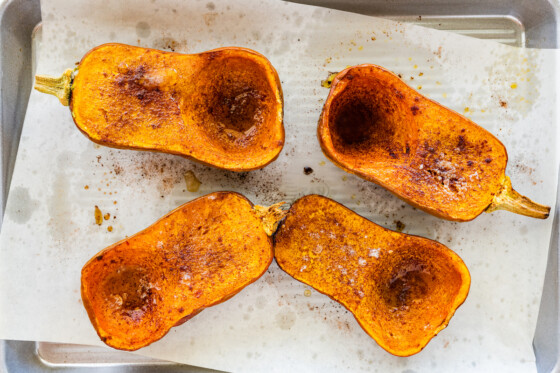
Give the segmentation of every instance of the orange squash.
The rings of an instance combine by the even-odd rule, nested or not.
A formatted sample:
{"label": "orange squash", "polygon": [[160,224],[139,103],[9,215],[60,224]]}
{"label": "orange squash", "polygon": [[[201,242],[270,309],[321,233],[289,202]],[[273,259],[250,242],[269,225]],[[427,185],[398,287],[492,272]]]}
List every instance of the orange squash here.
{"label": "orange squash", "polygon": [[405,84],[398,76],[376,65],[366,64],[348,68],[338,74],[334,79],[318,124],[318,138],[324,154],[338,166],[349,172],[380,185],[412,205],[441,218],[457,221],[472,220],[483,212],[489,212],[502,209],[537,218],[548,218],[550,208],[532,201],[513,190],[510,179],[505,174],[507,159],[506,149],[496,137],[467,118],[427,98]]}
{"label": "orange squash", "polygon": [[470,275],[463,261],[452,251],[440,243],[427,239],[388,230],[377,225],[330,199],[315,195],[309,195],[297,200],[289,210],[287,216],[275,235],[275,258],[280,267],[294,278],[312,287],[344,305],[354,316],[363,329],[383,348],[394,355],[407,356],[417,353],[440,331],[447,326],[456,309],[465,301],[470,287]]}
{"label": "orange squash", "polygon": [[272,241],[269,236],[284,213],[275,206],[267,208],[252,205],[245,197],[233,192],[217,192],[199,198],[181,206],[144,230],[104,249],[89,260],[82,269],[81,290],[83,303],[91,321],[100,338],[109,346],[124,350],[136,350],[162,338],[172,327],[183,323],[204,309],[227,300],[260,277],[267,269],[273,258]]}
{"label": "orange squash", "polygon": [[202,53],[188,55],[118,44],[105,44],[92,49],[82,59],[75,71],[67,70],[60,79],[37,75],[35,89],[56,95],[64,105],[69,105],[76,126],[95,143],[112,147],[163,152],[180,155],[214,167],[235,171],[246,171],[261,168],[277,158],[284,144],[283,113],[283,96],[277,72],[265,57],[252,50],[241,48],[222,48]]}

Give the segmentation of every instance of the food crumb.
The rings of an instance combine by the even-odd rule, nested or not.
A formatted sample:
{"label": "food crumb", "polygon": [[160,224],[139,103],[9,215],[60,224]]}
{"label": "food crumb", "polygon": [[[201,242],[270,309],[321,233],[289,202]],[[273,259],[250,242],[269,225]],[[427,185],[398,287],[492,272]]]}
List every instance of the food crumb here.
{"label": "food crumb", "polygon": [[309,297],[311,296],[311,290],[307,289],[305,290],[304,291],[304,296]]}
{"label": "food crumb", "polygon": [[97,225],[101,225],[103,220],[102,213],[98,206],[96,205],[95,204],[94,214],[95,222]]}
{"label": "food crumb", "polygon": [[321,161],[319,164],[321,166],[323,166],[327,163],[325,161]]}
{"label": "food crumb", "polygon": [[342,181],[346,181],[347,180],[347,176],[343,176],[342,179]]}
{"label": "food crumb", "polygon": [[303,170],[305,175],[309,175],[313,173],[315,171],[310,167],[304,167],[304,169]]}
{"label": "food crumb", "polygon": [[405,225],[404,223],[399,220],[396,220],[395,223],[396,227],[396,231],[398,232],[402,232],[406,226]]}
{"label": "food crumb", "polygon": [[90,189],[89,188],[89,185],[85,185],[84,188],[86,190]]}
{"label": "food crumb", "polygon": [[107,229],[108,232],[112,232],[113,231],[113,227],[112,226],[108,226]]}
{"label": "food crumb", "polygon": [[110,213],[106,213],[104,216],[104,220],[109,220],[110,216]]}
{"label": "food crumb", "polygon": [[187,190],[190,192],[196,192],[198,191],[201,184],[192,170],[188,170],[184,175],[184,177],[186,184]]}
{"label": "food crumb", "polygon": [[513,83],[513,85],[512,83],[510,87],[513,89],[516,89],[518,87],[517,83]]}

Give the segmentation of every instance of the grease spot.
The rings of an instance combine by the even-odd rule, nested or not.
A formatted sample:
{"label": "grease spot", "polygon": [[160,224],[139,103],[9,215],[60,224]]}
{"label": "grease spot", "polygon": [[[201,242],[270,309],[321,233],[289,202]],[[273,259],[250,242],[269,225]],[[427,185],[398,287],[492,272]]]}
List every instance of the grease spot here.
{"label": "grease spot", "polygon": [[136,24],[136,32],[138,37],[145,38],[149,37],[149,36],[151,33],[151,29],[148,23],[143,21]]}
{"label": "grease spot", "polygon": [[30,197],[28,189],[23,187],[15,187],[10,191],[10,195],[11,203],[6,210],[6,214],[10,219],[19,224],[23,224],[28,222],[35,209],[38,207],[39,203],[38,201],[33,199]]}
{"label": "grease spot", "polygon": [[265,306],[267,302],[266,298],[263,296],[259,296],[256,300],[256,307],[259,309],[264,309]]}
{"label": "grease spot", "polygon": [[296,319],[296,315],[294,312],[290,311],[287,311],[279,313],[276,316],[276,323],[279,328],[285,330],[289,330],[294,326]]}

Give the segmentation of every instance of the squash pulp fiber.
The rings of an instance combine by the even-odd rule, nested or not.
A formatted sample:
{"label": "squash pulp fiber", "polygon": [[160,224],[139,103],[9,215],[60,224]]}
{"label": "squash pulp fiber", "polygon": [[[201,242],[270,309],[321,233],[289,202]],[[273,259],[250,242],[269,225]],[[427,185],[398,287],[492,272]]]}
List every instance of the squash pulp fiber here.
{"label": "squash pulp fiber", "polygon": [[266,232],[274,231],[278,222],[285,214],[276,205],[266,208],[252,205],[245,197],[233,192],[217,192],[198,198],[179,207],[146,229],[106,248],[89,260],[82,270],[81,286],[82,300],[91,322],[103,342],[112,347],[124,350],[136,350],[162,338],[172,327],[184,323],[205,308],[225,301],[259,278],[267,269],[273,258],[272,240]]}
{"label": "squash pulp fiber", "polygon": [[283,111],[283,99],[281,86],[276,70],[264,56],[252,50],[234,47],[222,48],[202,53],[186,55],[120,44],[104,44],[89,51],[82,59],[75,72],[68,70],[59,79],[43,76],[36,76],[36,89],[57,96],[63,104],[69,105],[76,126],[89,138],[98,144],[119,148],[156,151],[179,155],[214,167],[235,171],[247,171],[261,168],[277,158],[284,144]]}
{"label": "squash pulp fiber", "polygon": [[537,218],[548,218],[550,208],[532,201],[513,190],[510,179],[505,174],[508,156],[504,145],[490,133],[467,118],[423,96],[407,85],[396,75],[376,65],[366,64],[345,69],[335,77],[318,123],[318,138],[324,154],[338,166],[351,173],[378,184],[412,205],[441,218],[457,221],[470,221],[482,213],[502,209]]}
{"label": "squash pulp fiber", "polygon": [[447,326],[456,309],[465,301],[470,287],[470,276],[467,268],[459,256],[442,244],[425,238],[399,233],[383,228],[360,216],[333,200],[315,195],[309,195],[298,200],[291,206],[285,219],[274,236],[275,259],[281,268],[296,279],[327,295],[347,308],[353,314],[360,325],[382,348],[397,356],[408,356],[420,352],[436,334]]}

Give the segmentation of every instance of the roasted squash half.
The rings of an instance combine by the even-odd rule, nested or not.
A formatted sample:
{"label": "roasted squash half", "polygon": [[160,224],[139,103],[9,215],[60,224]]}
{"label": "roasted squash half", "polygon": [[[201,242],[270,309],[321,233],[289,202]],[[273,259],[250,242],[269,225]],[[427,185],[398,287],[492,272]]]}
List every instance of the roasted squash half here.
{"label": "roasted squash half", "polygon": [[62,104],[69,105],[75,124],[89,138],[98,144],[120,148],[155,151],[176,154],[219,168],[236,171],[246,171],[261,168],[277,158],[284,144],[283,111],[283,99],[281,86],[276,70],[264,56],[252,50],[234,47],[218,49],[202,53],[186,55],[120,44],[105,44],[92,49],[82,59],[75,71],[69,70],[59,79],[37,75],[35,89],[58,96]]}
{"label": "roasted squash half", "polygon": [[436,334],[447,326],[456,309],[465,301],[470,287],[470,276],[467,268],[459,256],[442,244],[428,239],[396,232],[383,228],[360,216],[335,201],[316,195],[309,195],[297,200],[289,210],[287,216],[274,237],[275,258],[280,267],[294,278],[327,295],[347,308],[366,332],[383,348],[394,355],[407,356],[420,352]]}
{"label": "roasted squash half", "polygon": [[243,196],[230,192],[217,192],[199,198],[181,206],[144,230],[104,249],[89,260],[82,269],[81,290],[83,303],[91,321],[101,340],[111,347],[124,350],[136,350],[162,338],[172,327],[184,323],[205,308],[227,300],[260,277],[267,269],[273,258],[272,240],[269,236],[284,214],[275,206],[268,208],[254,206]]}
{"label": "roasted squash half", "polygon": [[318,137],[323,153],[338,166],[345,170],[382,186],[412,205],[441,218],[457,221],[469,221],[482,213],[502,209],[537,218],[548,218],[550,208],[532,201],[513,190],[510,179],[505,174],[508,156],[505,147],[496,137],[467,118],[427,98],[408,86],[396,75],[376,65],[366,64],[348,68],[338,74],[334,79],[318,124]]}

